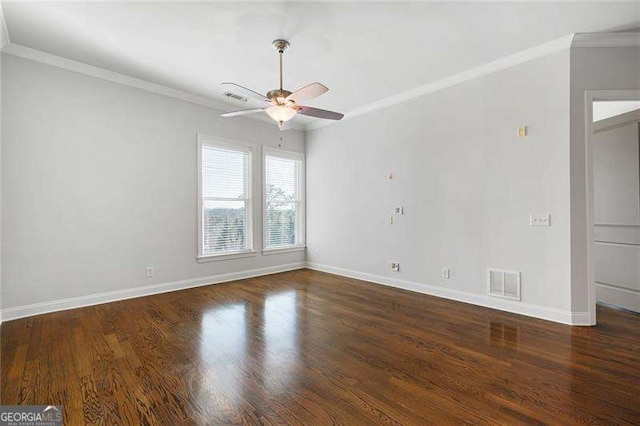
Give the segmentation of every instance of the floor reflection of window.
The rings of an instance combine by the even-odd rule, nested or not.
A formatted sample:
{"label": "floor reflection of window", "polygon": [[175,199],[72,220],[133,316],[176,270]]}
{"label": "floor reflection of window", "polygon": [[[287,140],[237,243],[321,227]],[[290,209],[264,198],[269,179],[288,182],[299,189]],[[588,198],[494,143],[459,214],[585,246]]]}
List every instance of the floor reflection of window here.
{"label": "floor reflection of window", "polygon": [[499,322],[490,321],[490,341],[492,345],[513,349],[517,349],[519,344],[520,334],[520,330],[518,326],[511,325]]}
{"label": "floor reflection of window", "polygon": [[203,407],[226,407],[230,409],[242,396],[242,377],[247,367],[246,352],[247,348],[245,304],[235,304],[209,310],[205,313],[202,319],[201,327],[200,358],[205,372],[203,377],[198,378],[197,394]]}
{"label": "floor reflection of window", "polygon": [[265,363],[265,386],[272,391],[276,391],[289,384],[297,364],[299,353],[297,334],[297,295],[296,291],[288,291],[270,296],[265,300],[264,319]]}

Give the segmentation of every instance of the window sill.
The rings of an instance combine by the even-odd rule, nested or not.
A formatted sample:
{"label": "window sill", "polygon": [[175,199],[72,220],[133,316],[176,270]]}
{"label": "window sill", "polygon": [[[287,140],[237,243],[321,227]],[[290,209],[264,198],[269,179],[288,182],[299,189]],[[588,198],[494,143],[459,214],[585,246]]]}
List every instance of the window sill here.
{"label": "window sill", "polygon": [[205,255],[197,257],[197,263],[220,261],[225,260],[229,260],[241,258],[252,257],[256,256],[258,252],[254,250],[247,251],[239,252],[234,252],[225,254]]}
{"label": "window sill", "polygon": [[306,250],[306,246],[293,246],[295,247],[278,248],[270,249],[266,249],[262,250],[262,254],[265,255],[283,254],[286,253],[301,252]]}

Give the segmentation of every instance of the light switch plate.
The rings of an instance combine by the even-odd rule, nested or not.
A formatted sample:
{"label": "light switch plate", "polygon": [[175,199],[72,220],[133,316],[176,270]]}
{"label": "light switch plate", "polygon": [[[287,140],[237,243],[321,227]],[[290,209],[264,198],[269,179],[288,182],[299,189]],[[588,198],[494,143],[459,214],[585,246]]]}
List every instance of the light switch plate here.
{"label": "light switch plate", "polygon": [[547,227],[551,225],[550,222],[550,214],[531,214],[530,217],[530,226],[545,226]]}

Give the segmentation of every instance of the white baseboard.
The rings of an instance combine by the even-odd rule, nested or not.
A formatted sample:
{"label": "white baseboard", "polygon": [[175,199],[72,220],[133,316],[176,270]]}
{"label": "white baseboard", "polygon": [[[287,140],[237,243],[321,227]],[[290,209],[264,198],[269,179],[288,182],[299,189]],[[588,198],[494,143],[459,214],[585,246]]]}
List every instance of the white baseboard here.
{"label": "white baseboard", "polygon": [[602,283],[596,283],[596,287],[597,301],[624,308],[636,312],[640,312],[640,292],[613,286]]}
{"label": "white baseboard", "polygon": [[592,320],[590,312],[571,312],[571,325],[578,326],[592,326],[597,325]]}
{"label": "white baseboard", "polygon": [[1,322],[37,315],[106,303],[180,290],[283,272],[305,268],[371,282],[462,302],[523,315],[571,325],[591,325],[588,312],[581,312],[575,313],[521,302],[498,299],[489,296],[481,295],[389,277],[382,276],[325,265],[314,263],[297,262],[288,264],[197,278],[96,294],[63,299],[46,302],[7,308],[0,311]]}
{"label": "white baseboard", "polygon": [[331,266],[307,262],[306,267],[310,269],[362,280],[421,293],[457,301],[542,319],[570,325],[589,325],[588,313],[577,313],[515,301],[506,300],[494,298],[487,295],[480,295],[456,290],[372,274],[335,267]]}
{"label": "white baseboard", "polygon": [[77,308],[123,300],[180,290],[266,275],[305,268],[304,262],[293,263],[249,270],[204,277],[134,288],[57,300],[3,309],[1,315],[3,322],[31,316]]}

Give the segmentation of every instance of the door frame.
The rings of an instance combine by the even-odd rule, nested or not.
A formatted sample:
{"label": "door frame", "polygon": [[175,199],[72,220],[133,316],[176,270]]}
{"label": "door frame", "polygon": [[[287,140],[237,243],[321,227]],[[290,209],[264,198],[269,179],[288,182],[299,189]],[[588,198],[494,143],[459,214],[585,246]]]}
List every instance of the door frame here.
{"label": "door frame", "polygon": [[625,90],[585,90],[585,160],[586,208],[587,266],[587,271],[588,285],[587,289],[588,305],[588,313],[590,325],[596,325],[596,304],[597,300],[596,289],[595,265],[594,254],[595,248],[594,227],[595,223],[594,218],[594,199],[593,176],[593,146],[594,142],[593,133],[594,128],[593,123],[593,101],[629,101],[640,100],[640,90],[636,89],[627,89]]}

